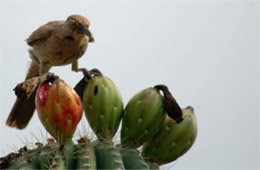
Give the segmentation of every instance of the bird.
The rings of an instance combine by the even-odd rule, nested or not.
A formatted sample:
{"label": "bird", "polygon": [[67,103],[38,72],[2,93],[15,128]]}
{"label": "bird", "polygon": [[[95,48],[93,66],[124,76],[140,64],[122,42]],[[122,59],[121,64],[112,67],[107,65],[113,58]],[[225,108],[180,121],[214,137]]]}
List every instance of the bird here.
{"label": "bird", "polygon": [[[93,36],[89,29],[90,25],[90,21],[85,17],[77,14],[69,15],[66,20],[51,21],[46,24],[41,26],[33,32],[26,40],[27,43],[30,47],[28,51],[31,59],[32,60],[27,73],[25,80],[27,80],[36,76],[40,76],[48,72],[54,66],[62,66],[70,64],[72,65],[72,71],[81,71],[78,67],[78,59],[84,55],[89,43],[95,42]],[[24,129],[28,124],[33,115],[35,108],[35,103],[34,103],[36,92],[35,92],[27,99],[17,98],[6,121],[6,124],[11,127],[19,129]]]}

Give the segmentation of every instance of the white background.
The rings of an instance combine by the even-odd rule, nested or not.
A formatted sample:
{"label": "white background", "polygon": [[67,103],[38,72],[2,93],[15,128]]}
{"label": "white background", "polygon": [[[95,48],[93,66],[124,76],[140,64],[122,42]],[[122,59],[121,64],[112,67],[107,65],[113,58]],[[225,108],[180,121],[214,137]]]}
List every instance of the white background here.
{"label": "white background", "polygon": [[[46,139],[46,134],[36,113],[26,129],[21,131],[7,127],[5,121],[15,100],[15,96],[12,90],[18,82],[23,81],[30,60],[27,51],[28,47],[24,40],[39,26],[51,20],[63,20],[71,14],[81,14],[89,18],[92,24],[91,29],[96,41],[94,44],[90,44],[86,53],[79,61],[80,65],[89,68],[98,68],[106,75],[112,79],[120,90],[125,104],[137,92],[147,87],[162,83],[167,85],[179,103],[183,107],[190,105],[194,107],[198,123],[198,137],[192,149],[175,162],[163,168],[178,169],[259,169],[259,29],[259,1],[167,1],[163,0],[151,1],[138,0],[120,1],[50,1],[36,1],[2,0],[0,6],[0,44],[1,69],[0,84],[0,138],[1,144],[0,155],[3,156],[23,146],[39,140],[43,141],[41,132]],[[56,73],[73,87],[81,78],[82,74],[71,72],[71,66],[53,68],[51,71]],[[84,133],[90,134],[90,128],[82,128],[87,124],[84,116],[79,129],[84,129]],[[74,135],[79,136],[79,132]]]}

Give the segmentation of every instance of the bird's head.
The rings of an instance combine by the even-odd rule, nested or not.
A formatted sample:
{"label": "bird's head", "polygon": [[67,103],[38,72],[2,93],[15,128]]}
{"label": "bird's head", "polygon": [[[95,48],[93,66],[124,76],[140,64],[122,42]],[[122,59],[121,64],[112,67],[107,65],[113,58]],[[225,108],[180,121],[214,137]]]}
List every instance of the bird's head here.
{"label": "bird's head", "polygon": [[80,34],[84,34],[88,36],[89,40],[89,42],[94,42],[94,38],[93,38],[92,34],[89,29],[90,23],[88,19],[83,16],[79,15],[72,15],[68,17],[66,21],[69,27],[72,31],[77,33]]}

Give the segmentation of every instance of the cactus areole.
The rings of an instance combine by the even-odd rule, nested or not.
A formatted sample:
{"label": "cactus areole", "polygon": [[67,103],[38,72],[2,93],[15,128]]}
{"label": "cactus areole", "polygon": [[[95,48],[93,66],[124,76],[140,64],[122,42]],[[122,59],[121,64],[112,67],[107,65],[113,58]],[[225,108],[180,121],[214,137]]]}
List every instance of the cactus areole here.
{"label": "cactus areole", "polygon": [[56,80],[43,82],[38,89],[36,95],[35,104],[36,102],[36,108],[40,119],[42,123],[46,129],[59,143],[63,143],[71,139],[75,131],[77,125],[81,119],[83,112],[83,107],[80,98],[74,90],[66,84],[63,80],[55,79]]}

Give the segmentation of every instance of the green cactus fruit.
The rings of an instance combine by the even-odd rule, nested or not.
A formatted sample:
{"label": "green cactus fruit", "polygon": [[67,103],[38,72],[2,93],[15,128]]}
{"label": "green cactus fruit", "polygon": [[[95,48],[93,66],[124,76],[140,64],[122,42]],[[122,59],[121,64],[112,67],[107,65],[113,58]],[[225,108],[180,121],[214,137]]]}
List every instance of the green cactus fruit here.
{"label": "green cactus fruit", "polygon": [[157,162],[160,165],[168,163],[174,161],[181,156],[190,149],[194,142],[196,138],[197,134],[197,124],[195,116],[192,107],[188,107],[182,110],[183,116],[183,121],[179,124],[174,120],[167,116],[165,121],[158,132],[151,140],[144,144],[142,151],[143,157],[147,158],[153,162]]}
{"label": "green cactus fruit", "polygon": [[140,146],[144,143],[152,138],[158,130],[160,125],[162,124],[165,118],[163,98],[158,90],[154,88],[147,88],[138,93],[130,100],[126,106],[123,117],[121,133],[121,144],[128,147],[132,148],[136,148]]}
{"label": "green cactus fruit", "polygon": [[114,145],[111,141],[102,141],[98,140],[94,142],[93,143],[95,150],[96,157],[97,169],[125,169],[123,161],[120,153],[120,149],[119,149],[116,147]]}
{"label": "green cactus fruit", "polygon": [[85,89],[83,97],[83,103],[86,116],[90,126],[99,139],[112,140],[119,126],[122,117],[123,111],[123,103],[122,98],[119,91],[113,82],[108,78],[104,76],[95,76],[89,80]]}
{"label": "green cactus fruit", "polygon": [[37,112],[40,119],[46,130],[60,143],[65,143],[66,141],[70,141],[76,129],[77,125],[81,119],[83,112],[83,108],[81,100],[77,93],[62,80],[56,79],[50,82],[48,81],[43,82],[39,87],[37,91],[35,100]]}

